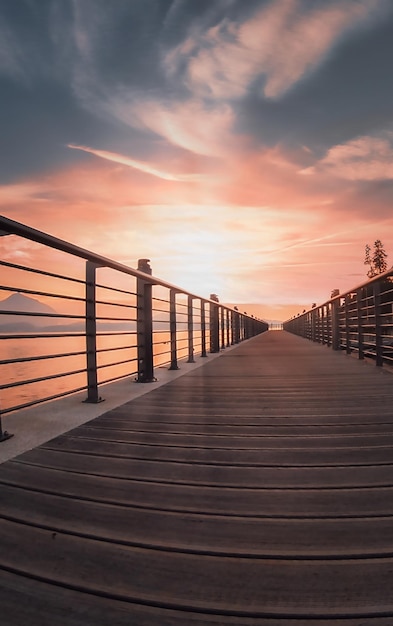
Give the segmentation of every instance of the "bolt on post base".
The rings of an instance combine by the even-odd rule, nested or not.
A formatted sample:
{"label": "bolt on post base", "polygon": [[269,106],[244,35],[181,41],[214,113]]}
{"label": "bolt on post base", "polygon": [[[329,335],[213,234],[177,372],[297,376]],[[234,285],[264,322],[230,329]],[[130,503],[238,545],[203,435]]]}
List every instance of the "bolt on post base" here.
{"label": "bolt on post base", "polygon": [[14,436],[14,434],[9,433],[6,431],[2,431],[4,432],[0,432],[0,442],[6,441]]}
{"label": "bolt on post base", "polygon": [[87,398],[81,402],[85,403],[96,404],[106,401],[105,400],[105,398],[99,397],[95,399],[93,398]]}
{"label": "bolt on post base", "polygon": [[2,423],[1,416],[0,417],[0,442],[6,441],[7,440],[13,437],[14,435],[7,432],[8,431],[3,431],[2,427]]}
{"label": "bolt on post base", "polygon": [[157,378],[153,377],[152,378],[138,377],[139,378],[135,378],[135,382],[138,383],[150,383],[157,382]]}

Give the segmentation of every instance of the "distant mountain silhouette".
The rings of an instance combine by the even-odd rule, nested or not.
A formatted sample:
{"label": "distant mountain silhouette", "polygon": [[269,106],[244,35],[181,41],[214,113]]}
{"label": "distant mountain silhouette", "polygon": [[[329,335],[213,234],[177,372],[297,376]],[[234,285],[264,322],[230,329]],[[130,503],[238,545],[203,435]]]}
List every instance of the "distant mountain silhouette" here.
{"label": "distant mountain silhouette", "polygon": [[[43,328],[49,326],[55,326],[57,323],[57,318],[46,317],[46,315],[57,314],[56,310],[49,306],[33,298],[24,295],[20,293],[15,293],[5,299],[0,301],[0,328],[3,330],[15,330]],[[42,314],[39,316],[21,315],[20,313],[37,313]],[[9,311],[10,314],[2,313],[2,311]],[[10,313],[14,312],[17,314]]]}
{"label": "distant mountain silhouette", "polygon": [[33,298],[24,295],[20,293],[15,293],[5,299],[0,301],[0,310],[7,311],[30,312],[55,314],[56,310],[49,306]]}
{"label": "distant mountain silhouette", "polygon": [[[83,333],[85,330],[84,320],[74,321],[64,317],[51,317],[51,315],[59,313],[53,308],[43,303],[38,300],[24,295],[20,293],[16,293],[3,300],[0,300],[0,332],[11,333],[34,332],[38,331],[73,332],[79,332]],[[108,331],[125,330],[130,332],[135,331],[136,327],[135,322],[129,321],[121,322],[99,321],[97,324],[97,330],[101,332]],[[28,315],[28,313],[37,313],[41,315]],[[2,312],[10,312],[9,314]]]}

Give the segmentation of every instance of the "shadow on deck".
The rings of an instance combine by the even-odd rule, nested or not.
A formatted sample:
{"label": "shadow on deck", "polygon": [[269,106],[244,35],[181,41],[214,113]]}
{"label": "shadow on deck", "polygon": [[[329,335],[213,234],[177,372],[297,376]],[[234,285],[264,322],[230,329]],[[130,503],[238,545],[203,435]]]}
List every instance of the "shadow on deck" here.
{"label": "shadow on deck", "polygon": [[329,625],[393,624],[393,569],[393,378],[389,373],[284,332],[268,332],[245,343],[216,360],[0,466],[1,519],[0,588],[1,614],[5,626],[108,626],[174,626]]}

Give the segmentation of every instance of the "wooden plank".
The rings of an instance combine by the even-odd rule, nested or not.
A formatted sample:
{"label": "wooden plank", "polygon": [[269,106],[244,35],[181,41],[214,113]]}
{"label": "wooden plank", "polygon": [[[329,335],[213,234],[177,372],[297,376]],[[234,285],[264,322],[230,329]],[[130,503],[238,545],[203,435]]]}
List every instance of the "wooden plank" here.
{"label": "wooden plank", "polygon": [[[20,463],[9,463],[1,474],[5,483],[39,488],[45,492],[62,493],[79,498],[92,499],[103,502],[173,511],[201,512],[219,515],[231,515],[269,517],[330,517],[393,516],[393,487],[384,487],[324,489],[319,488],[309,489],[285,489],[243,486],[239,487],[230,487],[220,482],[220,468],[212,467],[210,482],[216,481],[215,487],[208,484],[195,485],[179,482],[179,467],[172,481],[166,483],[152,475],[150,481],[124,477],[120,480],[102,475],[95,475],[65,471],[59,472],[49,468],[36,468],[29,470]],[[101,471],[105,471],[105,465]]]}
{"label": "wooden plank", "polygon": [[322,436],[326,432],[329,436],[342,435],[358,435],[362,434],[371,435],[384,435],[393,436],[393,420],[390,425],[391,431],[387,429],[386,422],[377,424],[373,423],[363,424],[354,423],[348,424],[299,424],[275,425],[241,423],[237,425],[230,423],[221,424],[175,423],[168,423],[146,422],[137,424],[129,419],[121,421],[113,419],[102,424],[95,420],[93,425],[89,424],[81,426],[70,434],[74,437],[91,437],[104,439],[109,438],[121,441],[124,433],[143,432],[165,434],[169,433],[178,435],[182,434],[211,435],[221,434],[224,427],[227,434],[238,435],[257,436],[261,437],[270,435],[277,436]]}
{"label": "wooden plank", "polygon": [[393,570],[393,388],[391,375],[323,347],[284,333],[271,332],[246,343],[201,368],[0,467],[1,536],[0,567],[1,614],[7,626],[17,626],[134,624],[138,626],[269,625],[357,626],[368,623],[384,626],[393,622],[392,574]]}
{"label": "wooden plank", "polygon": [[393,567],[393,558],[326,560],[295,560],[251,559],[190,554],[167,551],[136,548],[58,533],[21,524],[0,520],[0,532],[8,550],[0,555],[1,566],[24,575],[79,591],[124,601],[176,609],[250,617],[291,616],[297,613],[304,615],[306,605],[309,617],[337,616],[348,617],[393,615],[393,595],[386,595],[386,579],[390,578]]}
{"label": "wooden plank", "polygon": [[[289,621],[278,618],[254,618],[227,616],[171,610],[163,607],[155,607],[134,603],[128,603],[72,590],[32,579],[22,577],[9,572],[0,572],[0,589],[2,593],[1,615],[4,624],[8,626],[72,626],[107,626],[112,623],[118,626],[196,626],[267,626],[281,626]],[[362,626],[367,623],[358,619],[325,619],[312,619],[312,626]],[[391,617],[374,618],[372,620],[372,626],[391,626]],[[310,626],[310,620],[300,618],[293,622],[297,626]]]}
{"label": "wooden plank", "polygon": [[200,512],[196,514],[147,509],[85,500],[77,500],[67,497],[3,485],[2,494],[7,502],[6,511],[7,519],[19,521],[55,532],[63,532],[105,540],[132,546],[163,548],[192,553],[240,556],[310,558],[327,558],[392,556],[393,526],[391,517],[311,519],[255,518],[236,515],[223,517]]}
{"label": "wooden plank", "polygon": [[[260,465],[285,467],[306,466],[310,467],[331,466],[359,466],[384,464],[391,464],[393,460],[393,451],[391,446],[386,446],[339,448],[306,448],[293,446],[283,449],[277,448],[253,449],[256,455],[255,462]],[[22,455],[21,459],[27,462],[47,465],[53,463],[58,467],[66,468],[68,463],[79,467],[81,462],[78,457],[84,455],[86,463],[98,469],[105,463],[104,459],[109,458],[113,459],[113,466],[117,460],[130,459],[130,449],[125,444],[118,444],[114,447],[104,442],[86,444],[80,439],[78,447],[78,451],[69,449],[76,446],[76,442],[70,442],[68,452],[64,443],[60,447],[54,442],[52,450],[47,443],[45,448],[40,448]],[[252,450],[226,447],[221,449],[215,448],[218,461],[222,453],[223,459],[228,450],[232,451],[231,457],[234,464],[244,458],[252,458]],[[192,459],[193,451],[197,448],[190,448],[189,459]],[[202,445],[200,450],[207,450]],[[107,453],[103,452],[106,447]],[[229,460],[228,465],[232,464]]]}
{"label": "wooden plank", "polygon": [[[236,464],[229,466],[224,463],[216,469],[213,477],[207,459],[202,459],[201,463],[193,463],[185,456],[175,464],[174,472],[179,469],[177,464],[181,464],[181,474],[173,474],[168,477],[168,481],[173,483],[201,485],[211,484],[226,487],[250,487],[266,489],[297,489],[301,488],[310,489],[372,487],[393,487],[393,465],[337,466],[315,467],[282,467],[276,466],[266,467],[253,464],[244,465]],[[135,465],[127,460],[118,459],[115,468],[112,460],[109,468],[99,458],[94,466],[87,466],[85,460],[76,455],[72,455],[69,466],[63,465],[63,471],[76,471],[80,473],[90,473],[111,478],[132,479],[136,467],[143,467],[139,462]],[[33,487],[36,483],[29,480],[30,473],[23,467],[19,467],[22,462],[16,462],[5,469],[1,481],[9,480],[17,484],[27,478],[28,484]],[[165,467],[171,469],[170,458],[159,470],[159,482],[165,482]],[[57,469],[54,461],[47,469]],[[39,468],[37,472],[41,472],[46,468]],[[144,460],[142,456],[139,460]]]}
{"label": "wooden plank", "polygon": [[84,428],[76,435],[66,435],[57,437],[55,443],[44,444],[42,448],[75,450],[86,441],[94,440],[97,446],[107,443],[113,443],[115,448],[123,449],[117,444],[138,443],[154,445],[182,446],[192,448],[202,447],[206,449],[213,448],[248,449],[299,448],[312,448],[371,447],[393,447],[393,434],[388,433],[370,434],[355,433],[348,435],[324,433],[314,434],[307,434],[294,433],[289,436],[260,433],[256,434],[234,434],[226,432],[219,434],[200,433],[196,434],[140,431],[126,431],[120,432],[107,429],[103,433],[100,429]]}

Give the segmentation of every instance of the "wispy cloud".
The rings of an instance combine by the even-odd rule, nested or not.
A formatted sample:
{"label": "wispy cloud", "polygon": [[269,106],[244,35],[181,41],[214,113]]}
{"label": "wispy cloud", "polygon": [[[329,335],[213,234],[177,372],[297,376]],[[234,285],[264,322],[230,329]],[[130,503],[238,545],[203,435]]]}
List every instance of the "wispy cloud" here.
{"label": "wispy cloud", "polygon": [[4,206],[11,206],[15,204],[20,204],[24,202],[31,202],[37,194],[43,193],[43,187],[40,183],[28,181],[30,182],[22,182],[15,184],[0,185],[0,203]]}
{"label": "wispy cloud", "polygon": [[[341,236],[349,233],[349,231],[341,231],[343,232],[330,233],[324,236],[316,237],[309,239],[303,239],[276,249],[274,249],[268,252],[267,255],[274,255],[281,254],[285,252],[299,248],[311,248],[329,246],[337,246],[348,245],[349,242],[336,241],[332,242],[331,241],[327,242],[326,240],[334,239]],[[296,263],[297,266],[301,263]],[[305,263],[306,265],[311,264],[309,263]]]}
{"label": "wispy cloud", "polygon": [[388,179],[393,179],[393,132],[390,131],[379,137],[375,136],[363,136],[345,143],[334,146],[327,152],[326,156],[313,166],[299,171],[304,175],[310,175],[327,173],[339,178],[354,181],[361,180],[368,181]]}
{"label": "wispy cloud", "polygon": [[108,110],[115,117],[131,127],[146,129],[165,139],[171,144],[197,154],[207,156],[219,156],[226,153],[235,119],[234,112],[229,105],[220,103],[207,105],[200,99],[192,99],[176,102],[130,97],[124,96],[111,98],[108,104]]}
{"label": "wispy cloud", "polygon": [[68,143],[68,147],[72,149],[78,150],[92,154],[100,158],[121,164],[165,180],[181,182],[198,182],[209,179],[207,175],[195,173],[185,174],[180,173],[174,174],[164,171],[153,166],[148,163],[132,159],[122,155],[108,151],[94,149],[84,146],[79,146]]}
{"label": "wispy cloud", "polygon": [[[176,284],[183,284],[197,293],[219,292],[221,299],[290,301],[327,299],[332,287],[350,288],[355,274],[362,271],[364,244],[379,237],[393,250],[392,228],[393,128],[389,107],[391,88],[387,59],[392,28],[388,21],[371,30],[392,0],[216,0],[212,2],[161,1],[51,0],[44,2],[25,1],[18,13],[8,11],[10,31],[0,26],[0,73],[7,74],[7,85],[30,77],[29,89],[21,96],[21,85],[3,93],[6,104],[4,161],[10,172],[1,172],[6,185],[0,186],[0,203],[8,216],[134,266],[136,258],[151,257],[155,273]],[[284,96],[294,87],[299,87],[292,99]],[[331,59],[327,72],[317,71]],[[383,96],[377,88],[387,85]]]}
{"label": "wispy cloud", "polygon": [[2,259],[11,262],[21,262],[31,260],[40,252],[40,245],[35,242],[20,238],[16,243],[15,236],[0,237],[0,251]]}
{"label": "wispy cloud", "polygon": [[164,63],[169,75],[175,75],[184,64],[187,55],[187,81],[192,92],[205,97],[214,97],[224,100],[242,98],[257,79],[264,81],[262,91],[267,98],[278,98],[306,75],[318,67],[346,32],[354,29],[369,19],[374,19],[387,3],[376,0],[361,0],[333,1],[316,7],[311,3],[306,4],[298,0],[273,0],[243,23],[232,22],[225,18],[217,25],[204,32],[194,29],[187,39],[167,54]]}

